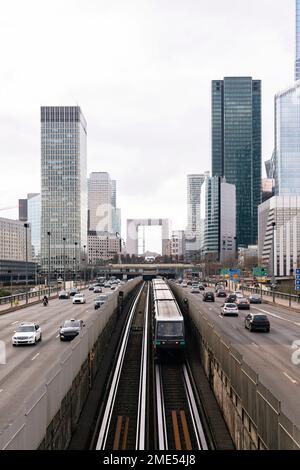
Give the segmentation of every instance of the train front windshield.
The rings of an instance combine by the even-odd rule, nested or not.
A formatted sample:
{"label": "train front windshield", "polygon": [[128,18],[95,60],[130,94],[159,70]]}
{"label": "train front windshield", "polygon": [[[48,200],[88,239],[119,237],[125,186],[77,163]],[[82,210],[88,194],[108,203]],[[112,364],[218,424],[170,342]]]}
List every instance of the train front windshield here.
{"label": "train front windshield", "polygon": [[158,322],[157,325],[157,339],[160,339],[168,337],[172,338],[176,338],[184,336],[183,335],[183,323],[181,322],[167,322],[163,321],[165,322]]}

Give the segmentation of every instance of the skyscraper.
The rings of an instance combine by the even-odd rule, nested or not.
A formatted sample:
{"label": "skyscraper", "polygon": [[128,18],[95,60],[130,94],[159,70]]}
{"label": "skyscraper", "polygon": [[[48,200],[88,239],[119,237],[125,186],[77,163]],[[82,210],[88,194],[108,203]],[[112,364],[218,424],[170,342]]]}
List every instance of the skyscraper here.
{"label": "skyscraper", "polygon": [[87,124],[79,106],[69,107],[57,106],[55,107],[41,107],[41,114],[41,259],[42,269],[47,272],[49,268],[49,247],[50,249],[50,267],[51,271],[63,272],[65,265],[67,270],[73,271],[79,267],[81,251],[87,243],[87,181],[86,170],[87,160],[86,156]]}
{"label": "skyscraper", "polygon": [[32,193],[27,195],[28,219],[29,224],[30,222],[31,232],[32,256],[35,261],[39,261],[40,256],[41,238],[41,195],[36,193]]}
{"label": "skyscraper", "polygon": [[188,260],[193,260],[193,256],[200,255],[200,247],[201,223],[200,218],[201,188],[203,183],[205,179],[205,174],[192,174],[187,176],[187,218],[186,241],[186,256]]}
{"label": "skyscraper", "polygon": [[97,232],[112,232],[112,217],[113,207],[112,203],[113,187],[114,186],[114,195],[116,187],[112,183],[110,176],[107,172],[92,172],[88,180],[88,195],[89,221],[89,230]]}
{"label": "skyscraper", "polygon": [[300,102],[300,81],[286,90],[275,95],[275,187],[275,194],[279,196],[290,195],[300,195]]}
{"label": "skyscraper", "polygon": [[236,185],[237,244],[241,246],[253,245],[257,243],[258,228],[257,223],[258,206],[261,201],[261,80],[254,80],[250,77],[228,77],[223,80],[216,80],[212,82],[212,176],[225,176],[227,183]]}
{"label": "skyscraper", "polygon": [[235,209],[236,203],[236,190],[235,185],[228,184],[224,178],[215,176],[206,178],[203,184],[201,194],[201,250],[202,258],[208,261],[218,261],[225,263],[229,260],[233,260],[236,255],[236,213]]}
{"label": "skyscraper", "polygon": [[300,80],[300,0],[296,0],[296,53],[295,72],[295,81]]}

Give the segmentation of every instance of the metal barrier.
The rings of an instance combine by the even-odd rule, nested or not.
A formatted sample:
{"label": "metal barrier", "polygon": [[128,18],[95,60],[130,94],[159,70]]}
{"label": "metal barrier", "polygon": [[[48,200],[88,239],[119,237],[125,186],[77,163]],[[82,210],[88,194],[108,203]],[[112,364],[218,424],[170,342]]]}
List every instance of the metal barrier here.
{"label": "metal barrier", "polygon": [[241,289],[249,292],[252,293],[258,294],[262,296],[270,297],[270,300],[273,300],[274,303],[276,303],[276,298],[278,299],[282,299],[287,301],[287,305],[290,306],[294,303],[299,304],[300,307],[300,295],[289,294],[276,291],[268,290],[264,290],[260,288],[249,287],[247,286],[241,285]]}
{"label": "metal barrier", "polygon": [[[238,449],[295,449],[300,450],[300,430],[282,413],[280,401],[262,384],[257,373],[244,361],[243,357],[231,344],[225,333],[218,333],[204,313],[199,310],[199,305],[189,296],[189,316],[202,342],[202,348],[201,355],[205,371],[210,381],[234,441]],[[172,284],[172,288],[180,300],[185,296],[176,285]]]}

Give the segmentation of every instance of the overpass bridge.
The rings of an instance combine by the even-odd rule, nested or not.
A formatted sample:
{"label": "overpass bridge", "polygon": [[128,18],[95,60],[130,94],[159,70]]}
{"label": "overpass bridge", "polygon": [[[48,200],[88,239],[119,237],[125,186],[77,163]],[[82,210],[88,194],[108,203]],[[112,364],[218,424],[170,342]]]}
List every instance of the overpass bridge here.
{"label": "overpass bridge", "polygon": [[127,279],[143,276],[144,280],[149,280],[157,276],[162,276],[168,278],[174,278],[183,277],[185,273],[193,274],[198,276],[201,271],[201,267],[188,264],[164,264],[147,263],[143,264],[111,264],[104,266],[97,266],[96,271],[99,276],[103,275],[107,275],[121,277],[127,276]]}

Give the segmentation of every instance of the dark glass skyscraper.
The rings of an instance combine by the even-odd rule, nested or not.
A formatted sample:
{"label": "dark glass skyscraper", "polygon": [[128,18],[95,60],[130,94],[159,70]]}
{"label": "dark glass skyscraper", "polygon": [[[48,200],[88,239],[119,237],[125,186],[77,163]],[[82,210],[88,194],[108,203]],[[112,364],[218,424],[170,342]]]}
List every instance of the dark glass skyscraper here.
{"label": "dark glass skyscraper", "polygon": [[258,206],[261,202],[261,80],[254,80],[250,77],[229,77],[222,80],[216,80],[212,82],[212,176],[224,176],[227,182],[236,186],[237,241],[239,246],[247,246],[257,243],[258,229]]}

